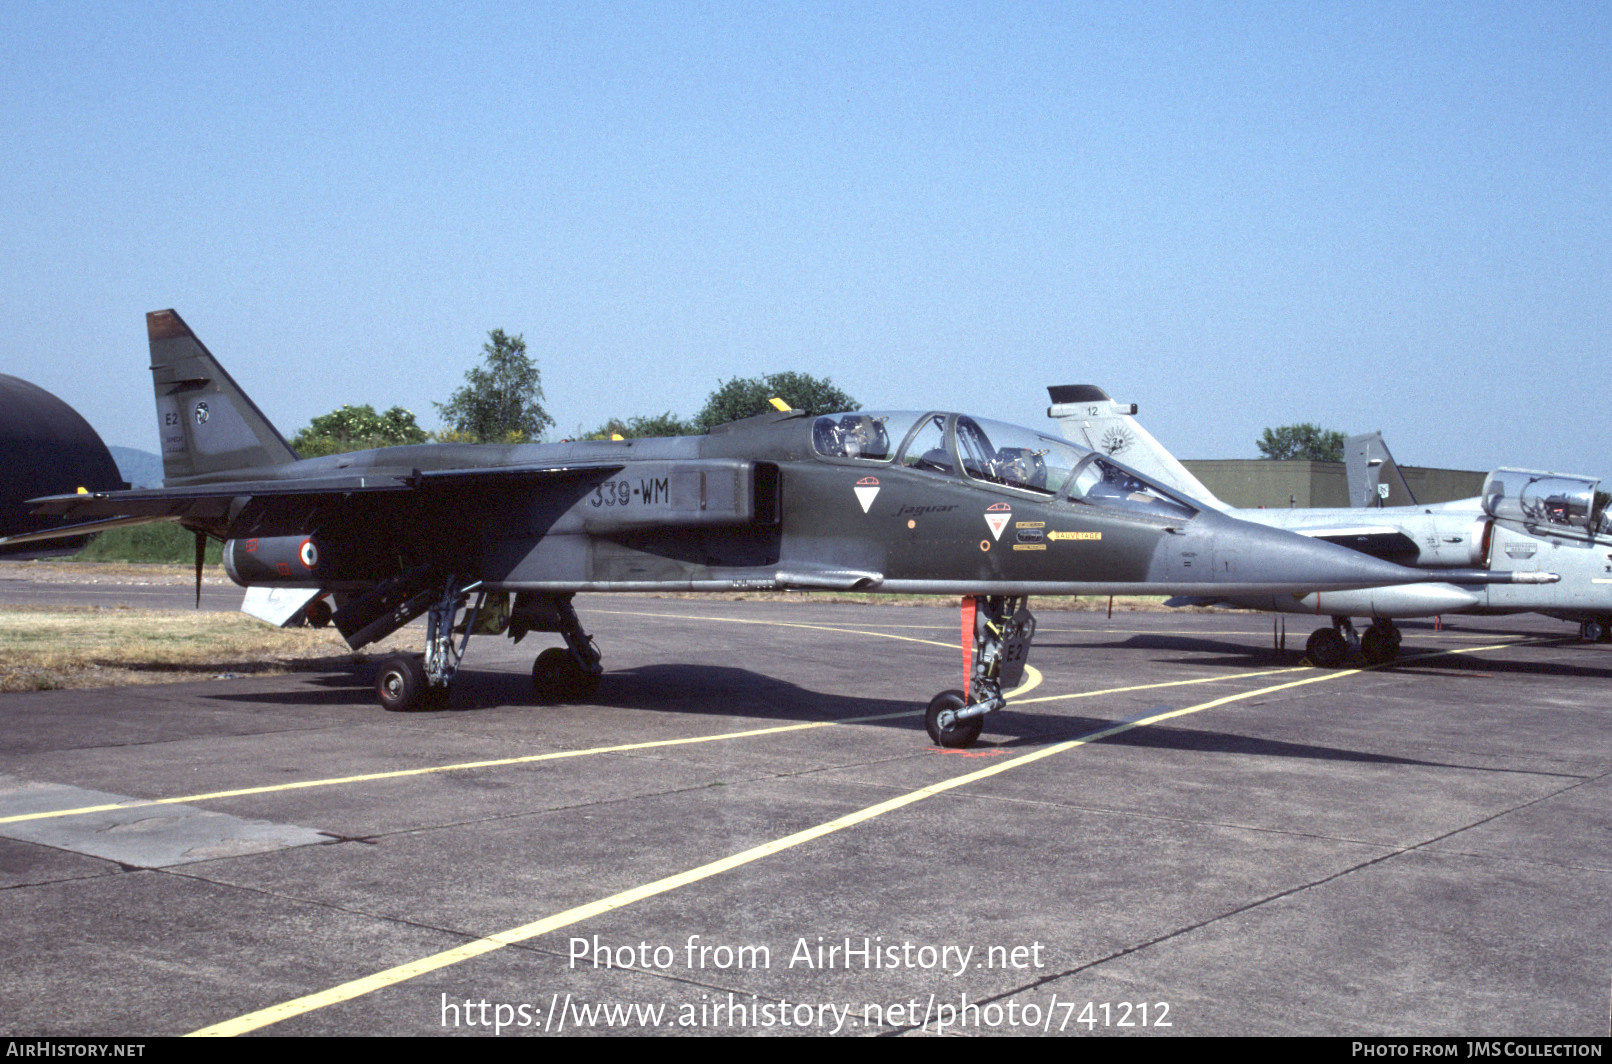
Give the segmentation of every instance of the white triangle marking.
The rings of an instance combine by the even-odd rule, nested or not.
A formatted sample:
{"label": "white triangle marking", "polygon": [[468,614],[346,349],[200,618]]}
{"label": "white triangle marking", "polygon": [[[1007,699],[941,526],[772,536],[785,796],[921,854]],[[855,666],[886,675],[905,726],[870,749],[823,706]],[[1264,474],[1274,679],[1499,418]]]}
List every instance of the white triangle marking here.
{"label": "white triangle marking", "polygon": [[855,486],[854,490],[865,513],[869,512],[871,505],[880,490],[879,486]]}
{"label": "white triangle marking", "polygon": [[1012,514],[1007,513],[986,513],[985,519],[993,535],[993,539],[999,540],[1004,529]]}

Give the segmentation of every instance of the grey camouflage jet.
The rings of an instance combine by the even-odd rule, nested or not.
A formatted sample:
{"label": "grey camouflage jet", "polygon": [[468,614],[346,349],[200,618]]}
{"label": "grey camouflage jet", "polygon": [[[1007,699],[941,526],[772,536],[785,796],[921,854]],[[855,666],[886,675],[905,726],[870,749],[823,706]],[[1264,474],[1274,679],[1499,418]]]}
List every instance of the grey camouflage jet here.
{"label": "grey camouflage jet", "polygon": [[[1489,473],[1480,497],[1436,504],[1418,504],[1378,433],[1350,437],[1345,452],[1353,508],[1235,509],[1216,497],[1135,420],[1136,405],[1115,403],[1102,389],[1087,384],[1048,388],[1053,404],[1048,411],[1072,442],[1095,444],[1202,505],[1241,519],[1336,543],[1388,561],[1424,569],[1431,578],[1476,567],[1505,578],[1482,585],[1464,580],[1296,595],[1193,595],[1179,604],[1214,602],[1251,609],[1327,616],[1331,623],[1310,635],[1305,651],[1313,664],[1336,668],[1356,646],[1369,664],[1396,658],[1401,638],[1395,619],[1460,613],[1495,614],[1534,612],[1580,624],[1581,638],[1603,640],[1612,629],[1612,528],[1595,478],[1504,468]],[[1353,617],[1371,619],[1363,634],[1355,632]]]}
{"label": "grey camouflage jet", "polygon": [[225,571],[252,594],[267,590],[317,624],[333,622],[352,648],[361,648],[425,614],[425,654],[388,658],[377,671],[376,698],[389,710],[416,708],[446,696],[472,634],[558,633],[566,644],[538,654],[532,676],[540,700],[585,700],[600,683],[602,655],[572,607],[575,593],[621,591],[846,590],[964,595],[964,686],[938,694],[925,713],[928,732],[942,746],[968,746],[1022,675],[1035,627],[1026,599],[1035,594],[1223,593],[1233,595],[1303,594],[1424,580],[1427,575],[1330,544],[1231,519],[1108,458],[1032,430],[947,412],[857,412],[819,416],[786,409],[717,427],[706,436],[512,445],[428,444],[301,459],[175,312],[146,316],[165,475],[163,488],[35,499],[35,511],[75,519],[74,532],[143,521],[174,520],[195,533],[198,562],[208,537],[223,541]]}

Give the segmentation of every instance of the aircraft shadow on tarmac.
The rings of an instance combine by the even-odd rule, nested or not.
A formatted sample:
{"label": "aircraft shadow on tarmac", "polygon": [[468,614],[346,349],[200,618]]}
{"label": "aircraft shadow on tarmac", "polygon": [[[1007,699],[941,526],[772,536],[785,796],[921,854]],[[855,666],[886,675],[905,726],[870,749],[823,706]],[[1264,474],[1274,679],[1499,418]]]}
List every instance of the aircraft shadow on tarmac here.
{"label": "aircraft shadow on tarmac", "polygon": [[[1186,728],[1174,723],[1165,723],[1155,727],[1138,728],[1099,740],[1093,744],[1246,756],[1294,758],[1324,761],[1455,769],[1530,775],[1560,775],[1566,778],[1582,778],[1574,773],[1552,773],[1534,768],[1516,769],[1471,765],[1406,757],[1328,746],[1271,739],[1211,730]],[[1061,730],[1069,730],[1071,736],[1100,729],[1110,723],[1100,718],[1085,720],[1063,718]],[[1039,744],[1049,741],[1049,736],[1011,742],[1003,745]],[[1170,708],[1161,706],[1161,712]]]}
{"label": "aircraft shadow on tarmac", "polygon": [[[1063,649],[1074,651],[1097,649],[1154,650],[1180,653],[1198,651],[1200,656],[1170,658],[1171,664],[1199,667],[1256,668],[1298,666],[1304,659],[1301,639],[1295,647],[1291,632],[1289,649],[1279,652],[1268,646],[1257,646],[1200,636],[1168,634],[1139,634],[1108,642],[1059,643],[1041,640],[1037,644],[1038,659],[1044,661],[1048,651]],[[1567,662],[1537,662],[1506,660],[1504,651],[1450,654],[1431,647],[1424,650],[1407,643],[1400,659],[1380,669],[1386,672],[1415,672],[1419,674],[1527,674],[1593,681],[1612,678],[1612,661],[1600,666],[1601,658],[1591,658],[1589,663]],[[1587,657],[1605,652],[1568,636],[1547,639],[1539,645],[1569,648],[1578,646]],[[1539,632],[1484,631],[1480,634],[1501,639],[1526,637],[1539,638]],[[1361,665],[1357,658],[1350,665]]]}
{"label": "aircraft shadow on tarmac", "polygon": [[[598,691],[579,706],[677,713],[693,716],[742,716],[763,721],[811,722],[909,712],[915,721],[925,704],[921,701],[861,697],[839,692],[813,691],[748,669],[704,664],[660,664],[605,673]],[[346,666],[303,679],[295,690],[231,692],[206,695],[221,700],[292,706],[373,704],[373,682],[379,663]],[[537,713],[570,705],[537,702],[529,675],[518,671],[496,671],[462,668],[459,673],[448,703],[439,711],[460,712],[516,707]],[[912,721],[891,720],[868,722],[911,728]],[[390,716],[376,706],[377,716]]]}
{"label": "aircraft shadow on tarmac", "polygon": [[1297,655],[1285,660],[1279,658],[1270,646],[1251,646],[1246,643],[1201,636],[1164,634],[1135,634],[1122,639],[1100,642],[1059,643],[1043,639],[1036,643],[1036,659],[1044,660],[1049,651],[1061,649],[1076,651],[1099,649],[1147,650],[1182,652],[1187,651],[1217,652],[1218,656],[1211,658],[1182,659],[1185,664],[1264,668],[1276,663],[1296,664]]}
{"label": "aircraft shadow on tarmac", "polygon": [[[1393,673],[1413,673],[1419,675],[1458,675],[1462,674],[1507,675],[1532,675],[1603,682],[1612,678],[1612,662],[1605,666],[1572,662],[1546,662],[1507,660],[1502,651],[1483,654],[1420,654],[1412,650],[1381,671]],[[1570,638],[1545,644],[1571,649],[1576,641]],[[1599,653],[1587,646],[1582,648],[1586,655]]]}

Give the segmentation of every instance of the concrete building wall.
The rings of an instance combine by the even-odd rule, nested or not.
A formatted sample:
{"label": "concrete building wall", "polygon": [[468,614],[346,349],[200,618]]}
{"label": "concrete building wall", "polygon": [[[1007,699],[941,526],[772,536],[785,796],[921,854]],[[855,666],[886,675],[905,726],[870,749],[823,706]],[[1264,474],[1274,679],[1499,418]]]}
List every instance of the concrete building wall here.
{"label": "concrete building wall", "polygon": [[[1306,460],[1188,460],[1182,464],[1219,498],[1238,508],[1345,507],[1349,505],[1347,478],[1343,463],[1307,461]],[[1435,503],[1478,496],[1487,472],[1400,466],[1406,482],[1419,503]]]}

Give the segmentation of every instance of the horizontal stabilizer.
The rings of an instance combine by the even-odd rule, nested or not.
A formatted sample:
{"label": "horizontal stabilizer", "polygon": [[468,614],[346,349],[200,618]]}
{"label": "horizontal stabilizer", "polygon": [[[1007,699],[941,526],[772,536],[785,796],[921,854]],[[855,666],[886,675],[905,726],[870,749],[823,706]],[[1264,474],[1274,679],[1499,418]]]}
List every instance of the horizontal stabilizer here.
{"label": "horizontal stabilizer", "polygon": [[102,520],[95,520],[28,533],[22,533],[0,538],[0,548],[27,543],[92,534],[118,527],[172,520],[177,516],[123,516]]}

